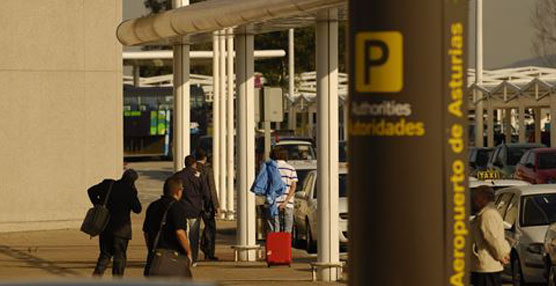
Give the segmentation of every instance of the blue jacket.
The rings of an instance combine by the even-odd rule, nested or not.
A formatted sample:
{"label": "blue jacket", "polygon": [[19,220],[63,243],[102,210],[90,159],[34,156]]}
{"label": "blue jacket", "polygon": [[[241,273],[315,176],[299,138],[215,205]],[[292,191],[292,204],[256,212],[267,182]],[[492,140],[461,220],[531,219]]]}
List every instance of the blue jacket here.
{"label": "blue jacket", "polygon": [[255,195],[260,196],[265,196],[267,204],[270,206],[270,215],[273,217],[278,216],[279,212],[277,203],[276,202],[279,197],[283,195],[286,187],[281,177],[277,164],[273,159],[262,164],[259,172],[251,188],[251,190]]}

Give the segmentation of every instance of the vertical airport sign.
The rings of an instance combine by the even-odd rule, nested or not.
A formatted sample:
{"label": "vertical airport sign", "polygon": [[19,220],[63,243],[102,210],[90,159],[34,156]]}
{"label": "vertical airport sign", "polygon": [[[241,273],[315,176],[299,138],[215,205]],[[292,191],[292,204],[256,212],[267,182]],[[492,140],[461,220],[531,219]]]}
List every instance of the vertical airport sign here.
{"label": "vertical airport sign", "polygon": [[466,67],[467,59],[466,52],[468,0],[392,0],[388,1],[366,0],[349,0],[349,62],[350,84],[349,109],[349,153],[350,179],[349,183],[350,235],[350,285],[467,285],[469,234],[469,205],[467,179],[467,148]]}

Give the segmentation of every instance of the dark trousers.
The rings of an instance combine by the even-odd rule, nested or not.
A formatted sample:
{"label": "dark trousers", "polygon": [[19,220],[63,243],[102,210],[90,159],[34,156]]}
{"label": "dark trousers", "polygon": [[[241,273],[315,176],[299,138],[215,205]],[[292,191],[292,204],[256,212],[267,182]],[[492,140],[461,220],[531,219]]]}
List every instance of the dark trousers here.
{"label": "dark trousers", "polygon": [[201,241],[201,249],[205,255],[206,258],[210,258],[215,257],[216,230],[216,226],[215,213],[213,212],[207,212],[202,215],[204,226],[205,224],[203,231]]}
{"label": "dark trousers", "polygon": [[113,261],[112,272],[113,276],[123,276],[125,269],[127,261],[126,253],[128,245],[129,240],[128,239],[112,236],[114,235],[101,234],[99,238],[100,254],[93,275],[99,276],[103,275],[109,262],[113,257]]}
{"label": "dark trousers", "polygon": [[482,273],[472,272],[471,275],[471,285],[476,286],[501,286],[502,284],[501,276],[501,272],[487,273]]}

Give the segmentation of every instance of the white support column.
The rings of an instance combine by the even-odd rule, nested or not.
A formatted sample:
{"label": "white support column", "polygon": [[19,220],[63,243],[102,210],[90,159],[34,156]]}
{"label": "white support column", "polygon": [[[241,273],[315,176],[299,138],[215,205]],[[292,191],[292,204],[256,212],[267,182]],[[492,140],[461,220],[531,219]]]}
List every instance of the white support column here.
{"label": "white support column", "polygon": [[346,141],[348,140],[348,130],[349,112],[349,108],[347,100],[347,98],[342,107],[343,121],[343,130],[342,128],[343,134],[343,140]]}
{"label": "white support column", "polygon": [[526,143],[526,135],[525,116],[525,107],[523,103],[522,104],[521,99],[519,99],[520,103],[519,104],[519,112],[518,116],[519,128],[519,143]]}
{"label": "white support column", "polygon": [[[255,110],[254,91],[254,36],[246,34],[236,35],[236,75],[238,102],[238,139],[239,144],[238,149],[238,188],[237,192],[238,200],[237,225],[238,245],[255,245],[256,241],[255,206],[255,199],[254,194],[248,191],[255,178]],[[250,251],[240,253],[239,257],[240,261],[255,261],[256,257],[255,252]]]}
{"label": "white support column", "polygon": [[295,132],[297,127],[296,116],[296,108],[295,103],[288,100],[288,106],[289,104],[288,111],[288,129],[292,130]]}
{"label": "white support column", "polygon": [[133,65],[133,83],[134,87],[140,87],[140,66],[136,65]]}
{"label": "white support column", "polygon": [[490,147],[494,147],[494,111],[491,104],[490,99],[487,103],[487,146]]}
{"label": "white support column", "polygon": [[220,112],[220,66],[219,62],[220,42],[218,38],[218,32],[214,32],[213,35],[213,111],[212,115],[213,127],[212,135],[213,139],[212,149],[212,164],[220,207],[224,204],[221,196],[222,190],[219,183],[220,175]]}
{"label": "white support column", "polygon": [[[294,39],[295,39],[294,29],[290,29],[288,36],[288,62],[289,60],[288,67],[288,93],[290,97],[290,101],[294,99],[295,85],[295,43]],[[288,123],[288,129],[295,131],[296,127],[296,117],[294,104],[290,102],[289,114]]]}
{"label": "white support column", "polygon": [[556,147],[556,94],[555,94],[551,92],[550,97],[550,141],[551,147]]}
{"label": "white support column", "polygon": [[[475,82],[478,86],[482,85],[483,71],[483,7],[482,0],[476,0],[476,47]],[[475,147],[484,147],[484,124],[483,119],[484,111],[483,100],[479,100],[476,105],[475,112]],[[483,93],[479,91],[475,91],[474,94],[476,97],[481,98]]]}
{"label": "white support column", "polygon": [[[318,118],[317,122],[318,130],[318,164],[317,168],[318,204],[318,262],[329,263],[339,263],[339,237],[338,232],[339,216],[338,211],[339,191],[338,162],[339,158],[338,149],[338,119],[339,115],[338,106],[338,34],[337,9],[319,12],[317,17],[316,34],[316,67]],[[317,273],[318,281],[337,281],[337,269],[328,268],[320,268]]]}
{"label": "white support column", "polygon": [[506,138],[505,142],[507,143],[511,143],[512,139],[512,127],[511,123],[512,109],[508,108],[504,110],[504,126],[505,138]]}
{"label": "white support column", "polygon": [[[185,44],[175,44],[173,48],[173,74],[174,96],[174,124],[173,147],[174,151],[173,155],[174,167],[174,171],[178,171],[184,168],[184,156],[189,155],[190,149],[190,65],[190,57],[189,59],[190,46]],[[189,0],[173,0],[173,7],[179,7],[189,5]]]}
{"label": "white support column", "polygon": [[220,49],[219,56],[220,70],[219,83],[221,104],[220,113],[220,127],[221,125],[220,134],[220,164],[220,177],[218,182],[221,190],[221,207],[222,211],[220,215],[223,220],[227,211],[227,183],[226,179],[227,173],[227,154],[227,146],[226,134],[227,130],[226,119],[226,113],[227,109],[226,102],[227,95],[226,90],[226,34],[225,30],[221,30],[219,35]]}
{"label": "white support column", "polygon": [[234,42],[233,29],[228,29],[227,44],[227,117],[226,121],[227,125],[227,153],[226,151],[227,159],[227,181],[226,185],[227,197],[226,195],[227,202],[226,206],[227,213],[226,218],[230,220],[234,220],[234,152],[235,148],[234,143],[234,79]]}
{"label": "white support column", "polygon": [[541,120],[542,115],[541,113],[541,109],[540,107],[536,107],[532,110],[534,110],[534,125],[535,143],[541,143],[541,129],[542,131]]}

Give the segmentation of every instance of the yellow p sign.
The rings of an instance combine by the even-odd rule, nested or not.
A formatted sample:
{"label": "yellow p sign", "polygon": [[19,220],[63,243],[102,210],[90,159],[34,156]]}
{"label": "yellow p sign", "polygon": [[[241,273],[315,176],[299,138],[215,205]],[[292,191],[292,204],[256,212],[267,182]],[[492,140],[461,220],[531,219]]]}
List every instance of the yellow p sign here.
{"label": "yellow p sign", "polygon": [[403,38],[401,33],[396,31],[391,31],[387,32],[361,32],[356,35],[355,74],[355,85],[356,91],[361,93],[370,92],[378,92],[391,93],[400,92],[403,87]]}

